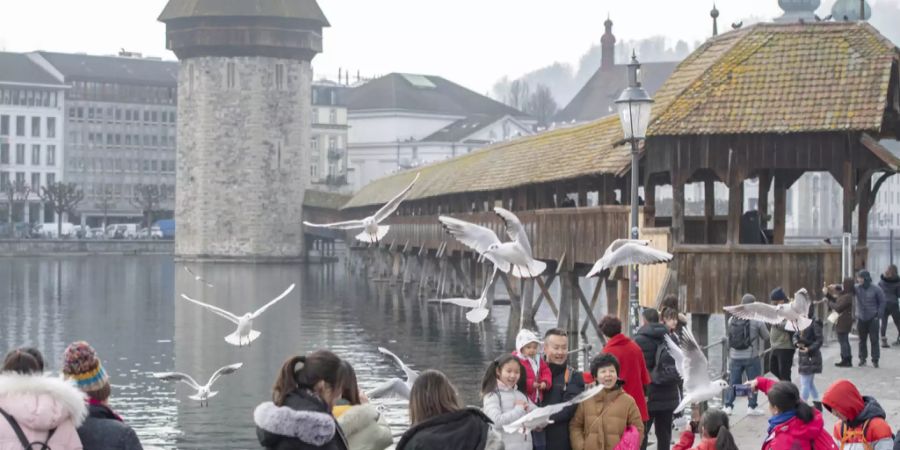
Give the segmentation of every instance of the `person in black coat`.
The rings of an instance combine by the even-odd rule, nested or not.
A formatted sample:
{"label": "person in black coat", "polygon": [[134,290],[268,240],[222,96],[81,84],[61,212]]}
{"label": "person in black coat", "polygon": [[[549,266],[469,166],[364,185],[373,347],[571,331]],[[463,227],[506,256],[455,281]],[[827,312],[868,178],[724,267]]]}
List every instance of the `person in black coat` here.
{"label": "person in black coat", "polygon": [[433,370],[426,370],[419,375],[410,392],[409,411],[411,426],[403,435],[396,446],[396,450],[503,450],[504,446],[499,434],[492,429],[492,421],[477,408],[464,408],[459,400],[456,390],[443,373]]}
{"label": "person in black coat", "polygon": [[[655,433],[657,440],[657,448],[668,448],[671,444],[674,411],[680,402],[680,389],[681,381],[675,366],[675,361],[669,354],[664,337],[670,332],[666,325],[661,323],[658,311],[654,309],[645,309],[642,314],[642,327],[637,331],[634,340],[642,350],[647,368],[651,375],[651,383],[647,388],[647,407],[650,418],[645,424],[645,430],[649,431],[651,426],[655,424]],[[649,432],[644,434],[643,448],[647,448]]]}
{"label": "person in black coat", "polygon": [[307,450],[311,449],[348,450],[348,443],[331,412],[335,403],[342,393],[339,383],[341,367],[341,360],[331,352],[320,350],[305,356],[296,356],[287,360],[280,371],[273,390],[273,401],[261,404],[254,410],[254,418],[257,428],[257,436],[261,445],[267,449],[278,450]]}
{"label": "person in black coat", "polygon": [[[550,388],[545,394],[540,406],[547,406],[568,401],[575,397],[584,391],[585,386],[583,373],[568,365],[568,339],[567,332],[557,328],[546,331],[544,341],[544,350],[552,375],[552,382]],[[543,432],[545,436],[545,450],[571,450],[569,424],[578,406],[570,406],[551,417],[554,423],[547,426]]]}
{"label": "person in black coat", "polygon": [[142,450],[142,446],[134,430],[124,423],[122,419],[116,414],[104,403],[91,402],[88,407],[89,415],[78,429],[78,434],[85,449],[94,450]]}
{"label": "person in black coat", "polygon": [[794,333],[792,340],[798,351],[798,370],[801,381],[801,399],[807,401],[811,398],[816,409],[822,411],[822,404],[814,382],[815,375],[823,372],[823,357],[820,349],[824,342],[823,333],[823,323],[815,317],[813,304],[809,308],[808,317],[813,320],[811,325],[799,333]]}

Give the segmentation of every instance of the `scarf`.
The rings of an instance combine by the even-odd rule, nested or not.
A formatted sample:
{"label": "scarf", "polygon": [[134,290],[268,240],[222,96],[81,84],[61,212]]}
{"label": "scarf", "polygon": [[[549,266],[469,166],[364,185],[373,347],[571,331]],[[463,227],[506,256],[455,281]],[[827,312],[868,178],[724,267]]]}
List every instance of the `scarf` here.
{"label": "scarf", "polygon": [[778,426],[792,419],[796,416],[796,410],[790,410],[792,411],[783,412],[773,416],[768,419],[769,426],[768,429],[768,434],[772,434],[773,430]]}

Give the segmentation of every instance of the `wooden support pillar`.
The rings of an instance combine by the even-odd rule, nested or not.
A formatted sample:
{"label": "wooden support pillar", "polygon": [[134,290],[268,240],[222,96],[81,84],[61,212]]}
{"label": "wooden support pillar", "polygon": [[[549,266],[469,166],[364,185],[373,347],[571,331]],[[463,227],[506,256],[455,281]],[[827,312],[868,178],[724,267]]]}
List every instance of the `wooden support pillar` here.
{"label": "wooden support pillar", "polygon": [[705,228],[705,235],[704,242],[707,244],[713,244],[715,209],[715,181],[710,179],[705,181],[704,182],[704,206]]}
{"label": "wooden support pillar", "polygon": [[852,233],[852,215],[855,207],[856,189],[854,172],[852,163],[849,159],[843,162],[841,171],[842,177],[841,183],[843,187],[843,233]]}
{"label": "wooden support pillar", "polygon": [[672,236],[674,244],[683,244],[685,241],[685,234],[684,205],[685,201],[684,190],[684,181],[677,176],[677,172],[673,172],[672,177],[673,181],[672,186],[673,190],[672,219]]}
{"label": "wooden support pillar", "polygon": [[871,176],[870,178],[861,181],[860,186],[858,210],[858,232],[857,247],[865,247],[867,244],[869,213],[874,202],[874,198],[870,198],[872,187]]}
{"label": "wooden support pillar", "polygon": [[630,324],[628,311],[629,312],[629,279],[618,279],[617,282],[618,285],[617,294],[616,310],[614,315],[620,319],[626,329],[625,333],[629,335],[631,327],[629,326],[625,326],[625,324]]}
{"label": "wooden support pillar", "polygon": [[517,288],[507,274],[501,272],[500,276],[505,286],[509,296],[510,304],[510,312],[508,322],[508,331],[506,343],[506,348],[515,348],[515,339],[520,329],[520,324],[522,309],[522,304],[521,299],[516,289]]}
{"label": "wooden support pillar", "polygon": [[644,215],[644,227],[652,228],[655,227],[655,193],[656,185],[648,179],[645,183],[645,201],[643,209]]}
{"label": "wooden support pillar", "polygon": [[534,279],[523,279],[524,286],[522,292],[522,306],[523,310],[522,313],[523,321],[522,326],[529,329],[536,330],[537,326],[534,317],[534,313],[532,309],[534,297]]}
{"label": "wooden support pillar", "polygon": [[587,183],[583,179],[579,179],[577,183],[578,201],[578,207],[588,207],[588,190]]}
{"label": "wooden support pillar", "polygon": [[787,184],[786,175],[782,174],[775,174],[774,179],[774,230],[773,237],[775,245],[784,245],[786,228],[786,206]]}
{"label": "wooden support pillar", "polygon": [[767,171],[762,171],[758,177],[758,207],[760,222],[760,227],[764,230],[768,229],[768,207],[769,203],[768,200],[771,182],[771,174]]}
{"label": "wooden support pillar", "polygon": [[566,195],[563,183],[554,183],[555,197],[555,208],[562,208],[562,203]]}
{"label": "wooden support pillar", "polygon": [[[560,297],[559,314],[557,320],[557,327],[572,332],[569,328],[573,305],[577,300],[574,289],[577,282],[577,276],[572,272],[563,272],[559,274],[560,282]],[[574,333],[578,333],[577,326]]]}
{"label": "wooden support pillar", "polygon": [[742,177],[732,183],[729,187],[729,202],[728,229],[727,244],[738,244],[740,240],[740,223],[743,212],[744,192],[743,187],[744,185]]}

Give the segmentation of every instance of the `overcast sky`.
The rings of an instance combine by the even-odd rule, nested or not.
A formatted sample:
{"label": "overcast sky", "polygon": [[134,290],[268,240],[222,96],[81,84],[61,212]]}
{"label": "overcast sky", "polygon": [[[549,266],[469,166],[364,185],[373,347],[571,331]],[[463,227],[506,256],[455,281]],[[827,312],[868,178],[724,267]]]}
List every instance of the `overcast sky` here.
{"label": "overcast sky", "polygon": [[[324,34],[324,52],[312,61],[318,78],[324,75],[334,78],[340,66],[367,76],[392,72],[406,72],[440,75],[482,93],[488,92],[496,80],[505,75],[514,77],[557,61],[577,64],[579,58],[603,33],[602,23],[609,12],[615,24],[614,32],[621,41],[664,35],[674,41],[682,39],[692,43],[707,38],[711,32],[709,13],[712,1],[700,0],[462,0],[450,1],[423,0],[318,0],[332,26]],[[0,48],[9,51],[41,50],[98,54],[115,54],[120,48],[173,60],[175,55],[165,49],[164,25],[156,21],[167,0],[2,0],[0,19]],[[716,0],[720,14],[720,30],[728,30],[733,21],[753,16],[768,20],[781,14],[776,0]],[[835,0],[823,0],[822,16]],[[897,4],[899,0],[870,0]]]}

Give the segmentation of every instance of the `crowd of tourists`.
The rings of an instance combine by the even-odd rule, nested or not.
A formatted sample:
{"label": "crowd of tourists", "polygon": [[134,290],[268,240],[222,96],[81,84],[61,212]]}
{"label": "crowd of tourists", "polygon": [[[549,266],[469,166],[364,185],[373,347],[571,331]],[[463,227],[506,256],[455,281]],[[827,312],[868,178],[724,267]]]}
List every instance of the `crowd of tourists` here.
{"label": "crowd of tourists", "polygon": [[[497,357],[487,366],[481,386],[482,407],[464,406],[456,387],[439,370],[421,372],[411,388],[408,408],[410,425],[397,442],[380,409],[368,402],[350,362],[325,349],[287,359],[277,374],[270,399],[252,412],[260,445],[267,449],[404,450],[635,450],[654,444],[657,449],[737,450],[738,446],[729,423],[737,396],[747,396],[748,415],[770,415],[763,450],[797,449],[900,450],[882,407],[846,378],[836,381],[820,395],[814,377],[822,372],[823,322],[810,307],[812,325],[799,332],[733,316],[726,323],[731,388],[725,390],[723,409],[710,409],[673,439],[675,412],[682,398],[683,386],[675,355],[670,354],[665,337],[676,343],[688,319],[678,311],[678,298],[669,295],[656,309],[643,309],[640,328],[631,339],[622,332],[622,321],[609,315],[598,322],[606,344],[592,359],[585,374],[569,364],[569,343],[566,331],[552,328],[541,337],[526,328],[519,332],[514,349]],[[87,342],[73,342],[64,352],[61,378],[44,375],[44,355],[32,348],[16,348],[6,355],[0,377],[0,449],[106,450],[142,448],[137,435],[108,404],[112,392],[108,375],[97,352]],[[890,318],[900,331],[900,280],[895,266],[890,266],[876,284],[867,271],[824,288],[831,323],[840,343],[840,368],[853,366],[848,336],[854,327],[859,334],[858,365],[878,367],[881,347],[890,348],[885,332]],[[556,412],[546,426],[529,431],[507,432],[504,428],[537,408],[568,402],[595,384],[604,386],[599,394]],[[790,301],[780,287],[768,295],[772,305]],[[825,430],[823,414],[826,410],[839,421],[832,431]],[[799,387],[790,381],[795,355],[798,362]],[[768,397],[768,412],[763,411],[757,402],[757,391]],[[762,376],[765,358],[774,379]],[[740,300],[744,305],[758,300],[749,293]]]}

